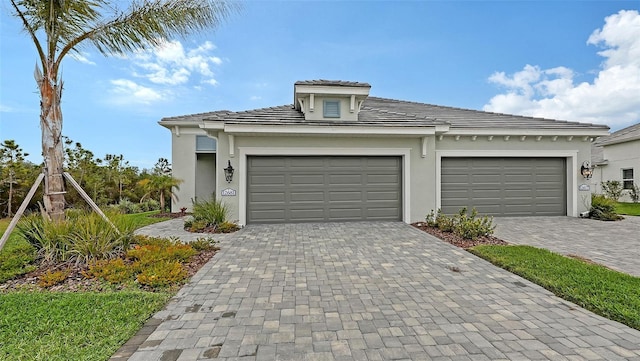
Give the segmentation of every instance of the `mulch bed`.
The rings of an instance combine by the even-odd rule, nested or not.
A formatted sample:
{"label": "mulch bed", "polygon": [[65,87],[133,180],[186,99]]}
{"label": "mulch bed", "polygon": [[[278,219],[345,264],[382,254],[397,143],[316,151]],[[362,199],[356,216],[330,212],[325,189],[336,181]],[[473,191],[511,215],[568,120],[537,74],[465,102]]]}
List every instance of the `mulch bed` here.
{"label": "mulch bed", "polygon": [[410,224],[413,226],[455,246],[465,249],[480,245],[508,245],[508,243],[498,238],[491,236],[480,237],[475,240],[465,239],[451,232],[444,232],[436,227],[430,227],[424,222],[417,222]]}
{"label": "mulch bed", "polygon": [[170,213],[160,213],[152,215],[148,216],[150,217],[157,218],[179,218],[187,216],[190,213],[182,212],[174,212]]}

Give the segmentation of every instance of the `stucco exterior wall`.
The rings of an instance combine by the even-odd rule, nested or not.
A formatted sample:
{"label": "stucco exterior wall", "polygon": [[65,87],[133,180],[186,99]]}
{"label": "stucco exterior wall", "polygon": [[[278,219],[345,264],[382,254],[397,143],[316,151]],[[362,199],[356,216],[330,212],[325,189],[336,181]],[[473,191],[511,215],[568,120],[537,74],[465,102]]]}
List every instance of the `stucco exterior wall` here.
{"label": "stucco exterior wall", "polygon": [[[503,137],[496,137],[490,142],[486,136],[479,136],[474,140],[468,136],[455,137],[447,135],[441,139],[437,136],[426,136],[426,154],[423,158],[422,138],[381,136],[361,137],[332,136],[236,135],[230,136],[223,132],[214,134],[218,142],[215,175],[207,184],[214,186],[216,197],[223,200],[230,208],[230,219],[242,223],[246,222],[246,158],[252,155],[395,155],[403,157],[404,222],[412,222],[424,220],[425,215],[440,205],[439,171],[441,158],[451,156],[477,156],[564,157],[567,161],[567,209],[570,216],[576,216],[590,208],[590,194],[595,182],[595,177],[590,181],[584,180],[580,173],[580,166],[584,160],[590,160],[590,143],[577,138],[569,142],[566,137],[560,137],[554,142],[549,136],[541,139],[512,137],[506,142]],[[195,134],[183,134],[178,137],[173,134],[173,152],[174,176],[185,180],[178,192],[179,200],[173,205],[174,212],[181,207],[191,208],[191,199],[202,196],[196,182],[203,182],[202,167],[197,165],[195,147]],[[229,160],[235,170],[233,181],[226,183],[223,171]]]}
{"label": "stucco exterior wall", "polygon": [[[607,164],[596,167],[593,178],[596,193],[602,193],[601,183],[610,180],[617,180],[622,182],[622,169],[634,168],[634,183],[640,187],[640,140],[634,141],[609,145],[603,147],[603,158],[607,160]],[[631,202],[628,191],[624,191],[620,201],[627,202]]]}

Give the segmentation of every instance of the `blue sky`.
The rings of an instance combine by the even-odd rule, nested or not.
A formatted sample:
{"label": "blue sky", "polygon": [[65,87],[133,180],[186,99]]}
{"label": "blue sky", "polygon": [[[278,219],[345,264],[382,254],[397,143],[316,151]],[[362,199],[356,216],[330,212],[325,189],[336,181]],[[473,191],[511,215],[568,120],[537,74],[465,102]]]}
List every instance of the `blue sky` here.
{"label": "blue sky", "polygon": [[[63,67],[64,92],[63,97],[64,134],[102,158],[105,154],[123,154],[130,164],[143,168],[151,168],[159,157],[171,158],[170,132],[156,124],[163,117],[226,109],[244,110],[292,103],[295,80],[326,79],[368,82],[372,85],[371,95],[457,107],[607,124],[614,130],[639,122],[640,118],[640,1],[629,1],[246,1],[241,11],[216,30],[168,42],[161,48],[120,58],[103,56],[88,46],[75,58],[67,57]],[[39,99],[33,76],[36,59],[32,44],[11,14],[7,2],[0,6],[0,140],[15,139],[30,155],[31,161],[40,162]]]}

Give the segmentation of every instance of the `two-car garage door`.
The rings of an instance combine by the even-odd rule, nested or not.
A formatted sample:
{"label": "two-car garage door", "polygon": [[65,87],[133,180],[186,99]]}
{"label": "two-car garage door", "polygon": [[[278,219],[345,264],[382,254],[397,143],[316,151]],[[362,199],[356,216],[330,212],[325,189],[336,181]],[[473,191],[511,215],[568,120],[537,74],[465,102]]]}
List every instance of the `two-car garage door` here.
{"label": "two-car garage door", "polygon": [[402,220],[402,194],[401,157],[387,156],[250,156],[247,160],[247,223],[274,223],[376,220]]}
{"label": "two-car garage door", "polygon": [[463,207],[476,208],[480,214],[500,216],[547,216],[566,215],[567,196],[566,173],[566,158],[520,158],[514,157],[494,158],[457,158],[441,158],[441,202],[443,214],[455,214]]}

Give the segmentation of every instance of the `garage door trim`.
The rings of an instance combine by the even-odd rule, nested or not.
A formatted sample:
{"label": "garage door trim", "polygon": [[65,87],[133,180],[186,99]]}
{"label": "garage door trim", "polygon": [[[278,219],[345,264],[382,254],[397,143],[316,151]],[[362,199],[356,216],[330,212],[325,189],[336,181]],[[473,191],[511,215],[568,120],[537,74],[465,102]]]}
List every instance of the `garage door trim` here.
{"label": "garage door trim", "polygon": [[405,223],[409,223],[411,219],[410,208],[410,148],[318,148],[296,147],[239,147],[239,187],[238,191],[239,203],[239,222],[242,226],[247,224],[247,161],[249,156],[397,156],[401,157],[402,167],[402,218]]}
{"label": "garage door trim", "polygon": [[487,158],[494,157],[498,158],[517,157],[533,157],[531,158],[541,157],[566,158],[566,188],[566,207],[568,216],[578,217],[577,199],[578,197],[577,191],[578,177],[576,169],[577,169],[578,150],[568,150],[484,150],[446,150],[444,151],[436,151],[436,208],[441,208],[442,202],[442,188],[441,181],[442,171],[441,167],[442,163],[442,158],[455,157],[467,158],[476,157]]}

